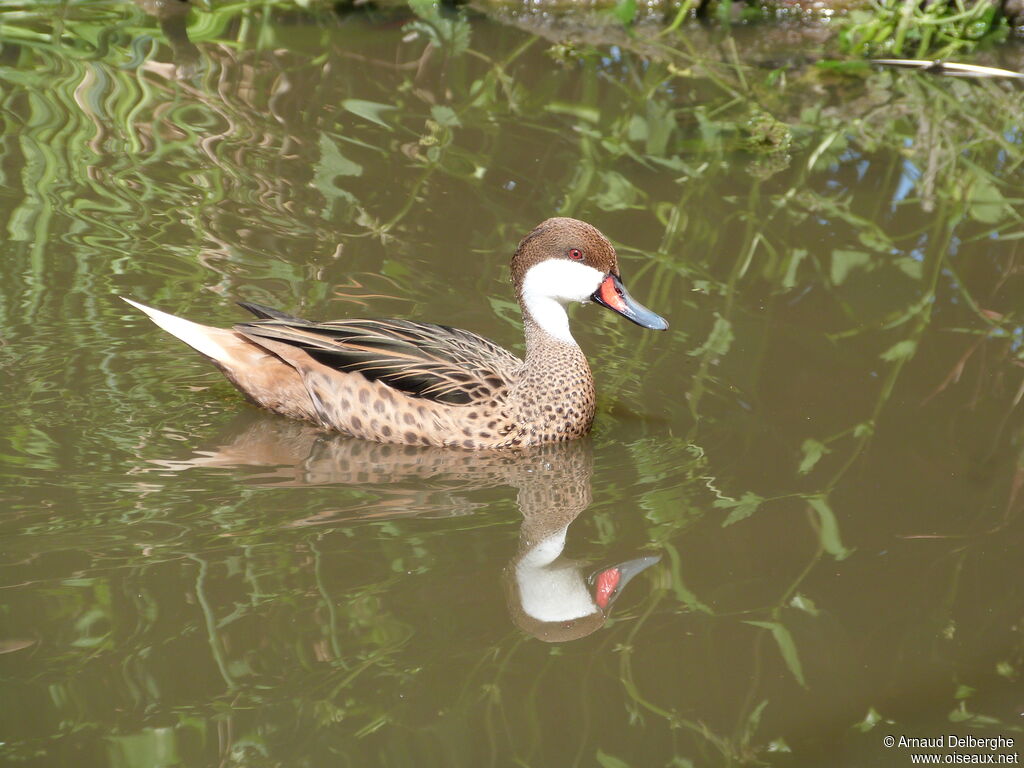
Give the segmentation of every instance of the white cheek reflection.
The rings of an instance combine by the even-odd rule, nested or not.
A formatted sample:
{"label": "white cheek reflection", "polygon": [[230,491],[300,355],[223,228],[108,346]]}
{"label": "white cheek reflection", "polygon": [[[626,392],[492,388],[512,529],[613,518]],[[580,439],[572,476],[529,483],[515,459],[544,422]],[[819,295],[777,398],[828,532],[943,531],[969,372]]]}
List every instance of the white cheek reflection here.
{"label": "white cheek reflection", "polygon": [[556,561],[565,546],[566,527],[533,546],[517,563],[515,575],[522,607],[525,613],[537,620],[547,622],[572,620],[593,614],[599,610],[580,571],[574,564],[564,562],[560,565]]}

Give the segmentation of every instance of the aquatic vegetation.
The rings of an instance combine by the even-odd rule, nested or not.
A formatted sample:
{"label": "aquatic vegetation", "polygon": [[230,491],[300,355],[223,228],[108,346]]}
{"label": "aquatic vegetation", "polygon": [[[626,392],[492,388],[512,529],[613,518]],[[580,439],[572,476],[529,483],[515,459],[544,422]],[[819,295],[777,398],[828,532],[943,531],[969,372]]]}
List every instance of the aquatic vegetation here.
{"label": "aquatic vegetation", "polygon": [[[8,643],[13,659],[3,742],[12,757],[80,764],[85,753],[125,765],[326,763],[617,764],[820,764],[825,746],[872,764],[881,728],[925,719],[1016,733],[1010,694],[1021,667],[1019,559],[1024,385],[1021,266],[1023,148],[1019,93],[1009,82],[969,82],[869,68],[848,71],[759,55],[757,30],[625,35],[617,18],[605,40],[565,42],[436,8],[339,17],[320,3],[214,3],[189,15],[176,45],[159,20],[126,3],[25,7],[3,18],[0,164],[9,277],[0,286],[0,373],[6,392],[2,437]],[[652,305],[671,307],[671,342],[660,344],[599,320],[584,332],[603,393],[594,441],[594,501],[569,530],[568,549],[590,561],[648,548],[664,555],[601,631],[573,645],[543,646],[514,629],[501,598],[500,571],[517,547],[519,512],[510,488],[429,480],[378,483],[361,455],[349,458],[363,485],[347,487],[330,441],[314,439],[298,459],[269,451],[265,465],[218,467],[213,457],[266,422],[231,424],[243,406],[204,364],[156,365],[150,332],[128,328],[113,294],[124,292],[232,322],[230,299],[290,301],[290,309],[442,317],[505,341],[519,334],[501,276],[510,240],[552,211],[599,220]],[[301,442],[288,431],[269,436],[277,448]],[[913,693],[927,681],[928,711]]]}

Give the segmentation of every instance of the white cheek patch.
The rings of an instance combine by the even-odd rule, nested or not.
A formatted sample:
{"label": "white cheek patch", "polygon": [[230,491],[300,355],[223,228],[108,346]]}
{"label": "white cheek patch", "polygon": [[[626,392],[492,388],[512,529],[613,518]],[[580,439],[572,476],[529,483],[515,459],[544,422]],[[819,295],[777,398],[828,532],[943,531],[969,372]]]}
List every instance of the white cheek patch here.
{"label": "white cheek patch", "polygon": [[561,259],[549,259],[535,265],[528,270],[523,280],[522,293],[524,306],[536,323],[553,337],[570,344],[576,343],[569,331],[568,320],[564,305],[573,301],[586,302],[599,287],[605,276],[597,270],[584,264]]}
{"label": "white cheek patch", "polygon": [[573,301],[585,302],[599,287],[604,277],[602,273],[588,265],[563,259],[548,259],[535,265],[528,270],[523,281],[523,296],[534,296],[552,299],[564,304]]}

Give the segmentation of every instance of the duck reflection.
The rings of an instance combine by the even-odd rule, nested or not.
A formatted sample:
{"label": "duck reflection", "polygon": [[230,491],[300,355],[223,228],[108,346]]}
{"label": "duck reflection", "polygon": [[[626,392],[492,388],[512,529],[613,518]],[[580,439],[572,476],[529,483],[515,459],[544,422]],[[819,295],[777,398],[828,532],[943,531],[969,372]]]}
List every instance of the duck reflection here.
{"label": "duck reflection", "polygon": [[[591,480],[593,463],[589,440],[550,445],[540,458],[543,469],[509,481],[518,489],[518,506],[523,516],[518,551],[505,570],[504,579],[509,609],[514,622],[523,630],[545,642],[562,642],[583,637],[595,631],[605,623],[613,603],[627,583],[639,573],[659,561],[659,556],[642,557],[590,572],[586,562],[569,558],[563,554],[569,526],[591,503]],[[531,456],[526,463],[537,460]]]}
{"label": "duck reflection", "polygon": [[163,33],[172,51],[172,56],[177,76],[183,79],[191,78],[198,70],[201,53],[188,37],[187,18],[190,8],[189,0],[134,0],[136,5],[145,13],[156,18]]}
{"label": "duck reflection", "polygon": [[[471,513],[476,506],[446,495],[444,507],[426,502],[425,495],[439,487],[451,491],[511,486],[517,489],[517,501],[522,517],[518,549],[502,574],[510,613],[516,626],[545,642],[562,642],[584,637],[604,625],[613,604],[630,581],[660,560],[659,556],[645,556],[601,567],[563,555],[570,525],[592,502],[593,459],[589,439],[544,445],[517,452],[465,452],[427,447],[378,444],[324,432],[306,423],[260,417],[254,420],[245,419],[213,450],[197,452],[190,460],[152,462],[165,470],[177,471],[203,467],[258,467],[265,470],[252,478],[257,483],[288,486],[333,484],[375,486],[382,491],[381,499],[362,509],[331,510],[292,522],[293,526],[323,525],[355,520],[386,519],[412,515],[433,516]],[[417,481],[414,490],[397,485],[409,480]]]}

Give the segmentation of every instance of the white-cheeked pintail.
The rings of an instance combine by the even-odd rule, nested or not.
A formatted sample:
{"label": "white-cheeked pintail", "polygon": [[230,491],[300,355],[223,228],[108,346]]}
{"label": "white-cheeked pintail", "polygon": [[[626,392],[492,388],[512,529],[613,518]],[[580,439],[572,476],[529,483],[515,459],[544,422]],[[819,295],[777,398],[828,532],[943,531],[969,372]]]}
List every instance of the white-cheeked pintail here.
{"label": "white-cheeked pintail", "polygon": [[224,329],[201,325],[126,299],[161,327],[210,359],[243,394],[262,407],[361,438],[383,442],[479,449],[513,448],[574,439],[589,431],[595,411],[594,381],[587,360],[570,333],[566,304],[593,300],[645,328],[665,330],[668,322],[632,299],[621,283],[614,246],[593,226],[572,218],[552,218],[541,223],[521,241],[511,260],[511,274],[523,315],[526,344],[525,361],[475,333],[446,326],[402,320],[341,320],[316,324],[257,304],[240,304],[260,319]]}

